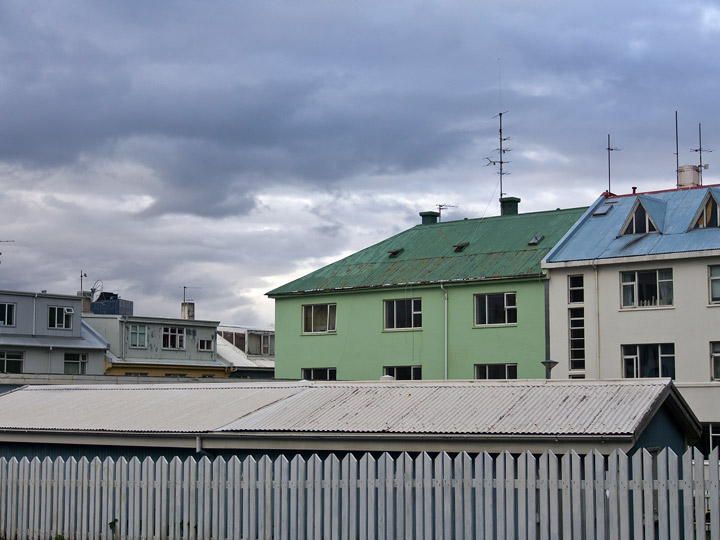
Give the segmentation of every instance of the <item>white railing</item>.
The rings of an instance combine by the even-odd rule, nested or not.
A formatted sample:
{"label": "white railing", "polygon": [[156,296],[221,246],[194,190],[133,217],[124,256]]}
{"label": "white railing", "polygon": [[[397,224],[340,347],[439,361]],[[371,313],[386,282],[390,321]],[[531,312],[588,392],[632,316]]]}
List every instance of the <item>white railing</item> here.
{"label": "white railing", "polygon": [[438,454],[364,456],[292,458],[199,459],[104,459],[0,459],[0,537],[4,539],[267,539],[385,539],[580,538],[709,538],[720,539],[720,513],[717,448],[705,463],[698,451],[689,450],[680,458],[667,448],[655,456],[643,450],[630,457],[619,451],[607,456],[596,453],[580,456],[575,453],[534,455]]}

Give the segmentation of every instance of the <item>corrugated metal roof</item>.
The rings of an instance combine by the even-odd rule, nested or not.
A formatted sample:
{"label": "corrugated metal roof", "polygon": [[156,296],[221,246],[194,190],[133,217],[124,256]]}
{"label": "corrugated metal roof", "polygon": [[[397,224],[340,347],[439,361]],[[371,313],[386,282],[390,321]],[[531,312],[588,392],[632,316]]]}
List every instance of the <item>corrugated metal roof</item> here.
{"label": "corrugated metal roof", "polygon": [[243,368],[251,368],[274,369],[275,365],[274,358],[270,357],[256,356],[252,355],[248,356],[241,350],[225,339],[221,336],[217,334],[217,354],[226,362],[234,367]]}
{"label": "corrugated metal roof", "polygon": [[[571,231],[551,250],[546,259],[548,263],[679,253],[720,249],[720,228],[691,229],[694,219],[710,190],[720,202],[720,189],[716,186],[706,186],[688,189],[681,189],[626,196],[600,197],[590,208]],[[621,236],[624,224],[639,198],[661,232]],[[605,204],[610,204],[614,207],[604,215],[593,215],[595,210]]]}
{"label": "corrugated metal roof", "polygon": [[81,337],[36,336],[26,335],[0,334],[0,345],[7,346],[14,346],[28,348],[54,348],[88,350],[103,350],[107,348],[107,344],[101,336],[84,321],[82,321],[81,332]]}
{"label": "corrugated metal roof", "polygon": [[[307,292],[379,287],[398,285],[534,276],[541,275],[540,261],[584,212],[584,208],[570,209],[447,222],[416,226],[267,293],[270,296]],[[536,234],[545,236],[537,245],[527,245]],[[455,252],[455,246],[467,242],[467,247]],[[403,250],[391,258],[389,251]]]}
{"label": "corrugated metal roof", "polygon": [[195,432],[359,433],[438,435],[468,434],[483,435],[569,436],[574,435],[632,435],[671,392],[676,392],[670,380],[598,381],[479,381],[449,382],[270,383],[157,385],[28,387],[0,396],[0,429],[178,433]]}

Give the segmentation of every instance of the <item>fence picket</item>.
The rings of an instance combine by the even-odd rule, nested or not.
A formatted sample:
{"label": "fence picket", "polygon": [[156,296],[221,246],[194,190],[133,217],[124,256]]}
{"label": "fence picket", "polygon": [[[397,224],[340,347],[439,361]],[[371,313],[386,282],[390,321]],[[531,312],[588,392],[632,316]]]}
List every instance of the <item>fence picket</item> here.
{"label": "fence picket", "polygon": [[670,533],[670,539],[680,538],[680,520],[679,491],[678,468],[678,456],[670,449],[668,449],[668,485],[669,495],[668,497],[670,513],[669,521]]}
{"label": "fence picket", "polygon": [[656,456],[657,484],[657,496],[658,536],[659,540],[668,540],[669,517],[667,513],[675,510],[668,507],[667,478],[668,474],[667,463],[667,451],[663,450]]}
{"label": "fence picket", "polygon": [[628,456],[621,450],[617,450],[618,468],[618,489],[619,493],[617,498],[619,506],[619,538],[629,538],[630,534],[630,522],[629,518],[630,514],[629,489],[629,464]]}

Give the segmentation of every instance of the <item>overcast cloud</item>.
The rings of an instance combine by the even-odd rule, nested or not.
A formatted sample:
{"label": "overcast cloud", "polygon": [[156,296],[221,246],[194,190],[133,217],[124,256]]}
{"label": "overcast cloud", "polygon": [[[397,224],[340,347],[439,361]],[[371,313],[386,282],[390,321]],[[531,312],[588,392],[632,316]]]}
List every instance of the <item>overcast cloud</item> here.
{"label": "overcast cloud", "polygon": [[[184,285],[199,317],[239,325],[267,326],[273,323],[273,305],[264,292],[419,222],[418,213],[441,203],[457,206],[444,211],[443,220],[499,214],[498,173],[485,158],[497,159],[498,112],[502,111],[509,152],[503,191],[521,198],[521,212],[588,205],[607,188],[607,134],[621,151],[612,153],[612,189],[617,193],[672,188],[675,182],[675,110],[679,113],[680,163],[697,164],[698,122],[703,124],[703,148],[719,146],[720,4],[712,2],[594,2],[509,0],[504,2],[395,0],[362,2],[243,0],[124,2],[0,0],[0,240],[15,240],[0,244],[0,289],[76,294],[84,270],[86,288],[100,278],[106,289],[135,302],[136,315],[177,317]],[[706,153],[704,184],[717,183],[713,153]]]}

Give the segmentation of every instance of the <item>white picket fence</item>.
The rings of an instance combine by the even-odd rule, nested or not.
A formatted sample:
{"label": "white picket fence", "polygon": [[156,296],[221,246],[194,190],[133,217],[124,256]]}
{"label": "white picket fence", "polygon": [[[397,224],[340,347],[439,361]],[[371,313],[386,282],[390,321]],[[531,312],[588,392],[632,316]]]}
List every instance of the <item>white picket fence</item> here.
{"label": "white picket fence", "polygon": [[680,458],[667,448],[654,457],[643,449],[630,457],[619,451],[607,456],[596,453],[580,456],[573,452],[558,456],[549,451],[541,456],[500,454],[416,456],[383,454],[377,459],[371,455],[301,459],[237,458],[152,460],[98,459],[0,459],[0,539],[26,539],[293,539],[482,539],[486,538],[573,539],[632,538],[637,539],[720,538],[720,513],[717,448],[706,463],[699,452],[690,450]]}

